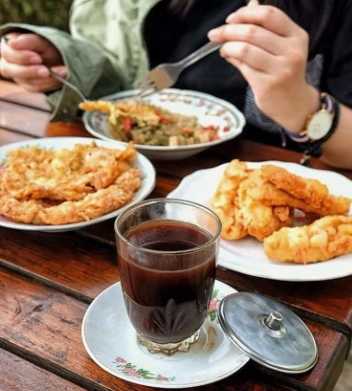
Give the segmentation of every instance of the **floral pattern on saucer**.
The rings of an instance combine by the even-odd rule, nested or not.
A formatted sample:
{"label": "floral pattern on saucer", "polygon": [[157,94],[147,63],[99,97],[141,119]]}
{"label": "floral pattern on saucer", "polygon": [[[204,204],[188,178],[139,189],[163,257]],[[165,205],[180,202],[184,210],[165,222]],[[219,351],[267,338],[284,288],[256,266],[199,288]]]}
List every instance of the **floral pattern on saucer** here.
{"label": "floral pattern on saucer", "polygon": [[220,302],[223,297],[224,296],[220,294],[219,289],[214,289],[212,295],[212,297],[209,304],[208,311],[208,315],[207,313],[208,318],[212,321],[218,321],[217,312],[219,305]]}
{"label": "floral pattern on saucer", "polygon": [[[116,369],[125,375],[135,378],[150,380],[154,380],[158,382],[170,382],[175,380],[175,376],[171,377],[164,376],[160,374],[155,374],[146,369],[140,368],[130,362],[124,358],[118,356],[115,360]],[[214,289],[212,295],[208,310],[207,316],[209,320],[213,322],[218,320],[217,312],[220,302],[224,295],[220,294],[219,289]]]}
{"label": "floral pattern on saucer", "polygon": [[133,378],[141,378],[147,380],[155,380],[158,382],[169,382],[175,380],[175,377],[168,377],[160,375],[161,374],[156,375],[147,370],[140,368],[134,365],[123,358],[119,357],[117,357],[115,361],[116,366],[117,370],[122,372],[124,374]]}
{"label": "floral pattern on saucer", "polygon": [[186,388],[213,383],[233,374],[248,362],[249,358],[236,347],[225,334],[218,320],[217,312],[220,301],[224,296],[237,292],[232,287],[216,280],[206,319],[201,329],[199,339],[187,353],[178,352],[171,356],[156,353],[151,355],[145,347],[138,344],[135,331],[130,322],[126,311],[120,281],[105,290],[93,300],[84,316],[82,324],[82,341],[87,352],[94,362],[107,372],[121,379],[137,384],[166,389]]}

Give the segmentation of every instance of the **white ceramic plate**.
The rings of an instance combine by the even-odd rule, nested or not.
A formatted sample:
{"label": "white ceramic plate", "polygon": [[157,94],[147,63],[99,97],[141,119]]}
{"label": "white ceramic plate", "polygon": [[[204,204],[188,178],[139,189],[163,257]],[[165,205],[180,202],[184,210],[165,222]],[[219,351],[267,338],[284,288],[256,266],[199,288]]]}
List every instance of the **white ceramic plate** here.
{"label": "white ceramic plate", "polygon": [[[136,193],[134,199],[123,207],[97,218],[86,221],[76,223],[59,225],[40,225],[16,223],[0,215],[0,226],[16,229],[36,231],[55,232],[75,230],[83,228],[89,225],[95,224],[117,216],[122,211],[129,206],[142,200],[148,196],[154,188],[156,175],[154,167],[146,157],[138,152],[135,164],[142,172],[142,186]],[[2,165],[6,158],[8,151],[20,148],[24,148],[31,145],[35,145],[41,148],[49,148],[55,150],[66,148],[70,148],[79,143],[90,143],[94,141],[97,145],[110,148],[125,149],[127,144],[116,141],[104,141],[91,138],[77,137],[50,137],[8,144],[0,147],[0,171]]]}
{"label": "white ceramic plate", "polygon": [[129,320],[126,312],[120,283],[116,283],[105,290],[92,302],[84,316],[81,329],[83,345],[93,361],[106,371],[115,376],[130,382],[153,387],[168,388],[187,388],[212,383],[224,378],[235,372],[248,362],[249,358],[237,348],[224,333],[218,321],[217,314],[217,308],[220,301],[223,297],[236,291],[231,287],[217,280],[214,287],[213,298],[209,307],[208,316],[201,330],[200,338],[197,343],[193,344],[188,352],[178,352],[171,356],[149,353],[144,346],[138,345],[135,331]]}
{"label": "white ceramic plate", "polygon": [[[166,89],[141,100],[177,113],[196,116],[201,125],[218,125],[219,129],[218,133],[220,138],[218,140],[205,143],[174,147],[162,146],[148,146],[136,144],[137,150],[151,159],[170,160],[175,160],[189,157],[201,152],[210,147],[232,139],[239,135],[242,131],[245,121],[243,114],[233,105],[221,99],[216,98],[211,95],[194,91],[174,89]],[[111,132],[107,122],[107,115],[99,112],[84,112],[83,117],[83,121],[87,131],[98,138],[107,140],[116,139]],[[139,90],[130,90],[111,95],[101,98],[103,100],[109,100],[115,102],[127,101],[135,99]]]}
{"label": "white ceramic plate", "polygon": [[[234,241],[221,240],[219,259],[219,265],[229,269],[253,276],[286,281],[314,281],[334,279],[347,276],[352,274],[352,254],[339,257],[329,261],[305,265],[273,262],[265,255],[262,243],[250,236],[240,240]],[[186,177],[175,190],[167,196],[170,197],[191,200],[209,206],[223,172],[227,164],[225,164],[214,168],[198,171]],[[329,190],[332,194],[352,197],[352,181],[341,175],[333,172],[308,168],[298,164],[274,161],[264,162],[283,167],[292,172],[303,177],[317,179],[328,186]],[[258,168],[264,163],[254,163],[248,162],[248,168]]]}

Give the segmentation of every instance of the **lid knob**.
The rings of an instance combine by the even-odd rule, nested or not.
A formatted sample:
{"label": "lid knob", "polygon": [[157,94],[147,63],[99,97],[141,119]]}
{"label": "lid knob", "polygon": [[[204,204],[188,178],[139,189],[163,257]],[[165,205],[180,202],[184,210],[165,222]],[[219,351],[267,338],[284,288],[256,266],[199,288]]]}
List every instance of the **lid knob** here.
{"label": "lid knob", "polygon": [[268,333],[273,333],[272,336],[281,337],[285,336],[286,332],[286,330],[283,323],[283,317],[281,313],[277,311],[273,311],[267,316],[263,316],[262,321]]}
{"label": "lid knob", "polygon": [[271,312],[269,316],[264,318],[264,321],[266,325],[267,326],[273,330],[277,330],[276,331],[280,329],[283,318],[280,312],[274,311],[275,312]]}

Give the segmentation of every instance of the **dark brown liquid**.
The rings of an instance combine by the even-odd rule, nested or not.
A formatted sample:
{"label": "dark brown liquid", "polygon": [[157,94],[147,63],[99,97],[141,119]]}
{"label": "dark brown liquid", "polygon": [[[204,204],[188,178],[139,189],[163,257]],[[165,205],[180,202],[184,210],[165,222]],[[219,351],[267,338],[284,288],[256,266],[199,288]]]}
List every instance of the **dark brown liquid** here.
{"label": "dark brown liquid", "polygon": [[[215,272],[215,243],[203,251],[182,257],[168,256],[163,257],[156,270],[136,264],[142,262],[141,254],[136,254],[135,259],[127,259],[119,254],[119,263],[125,301],[129,317],[135,329],[152,341],[162,343],[180,341],[190,336],[200,328],[206,316],[211,292],[213,287]],[[175,252],[182,250],[194,248],[209,241],[209,234],[192,225],[170,221],[153,221],[140,226],[129,234],[128,239],[133,243],[137,244],[146,243],[144,247],[152,250]]]}

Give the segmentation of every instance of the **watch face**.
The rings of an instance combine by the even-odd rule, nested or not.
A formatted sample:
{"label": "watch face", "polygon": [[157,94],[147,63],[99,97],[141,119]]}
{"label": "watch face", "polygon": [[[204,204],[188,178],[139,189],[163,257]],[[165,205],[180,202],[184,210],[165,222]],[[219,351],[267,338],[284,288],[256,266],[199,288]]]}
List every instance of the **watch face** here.
{"label": "watch face", "polygon": [[307,133],[308,137],[312,140],[318,140],[324,137],[329,131],[332,125],[333,119],[331,113],[325,110],[320,110],[320,111],[314,114],[311,118],[307,127]]}

